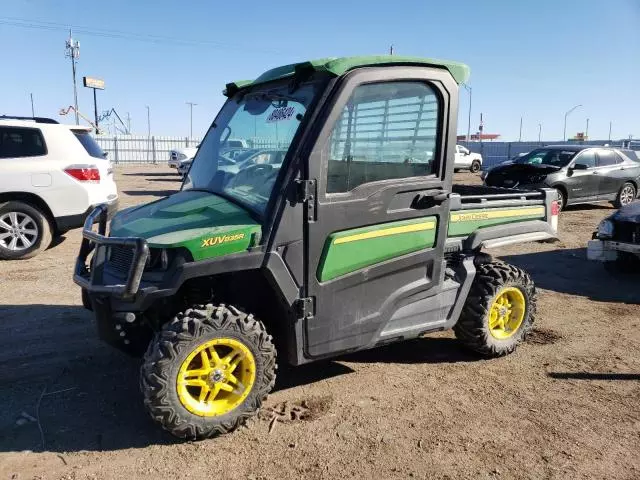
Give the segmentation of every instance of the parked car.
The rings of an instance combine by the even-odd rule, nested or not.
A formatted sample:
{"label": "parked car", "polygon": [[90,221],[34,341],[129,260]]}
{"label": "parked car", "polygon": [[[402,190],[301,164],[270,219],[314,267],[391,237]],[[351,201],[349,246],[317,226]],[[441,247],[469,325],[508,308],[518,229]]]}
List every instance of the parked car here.
{"label": "parked car", "polygon": [[517,154],[509,159],[503,161],[494,166],[489,168],[482,171],[480,175],[480,179],[484,181],[489,172],[498,165],[503,165],[512,164],[518,159],[528,154],[530,152],[523,152]]}
{"label": "parked car", "polygon": [[635,202],[619,209],[615,214],[602,220],[593,236],[593,240],[588,242],[587,254],[589,259],[604,262],[607,267],[614,266],[623,271],[634,271],[640,274],[640,202]]}
{"label": "parked car", "polygon": [[454,164],[454,171],[457,171],[461,169],[468,169],[470,172],[475,173],[481,170],[483,160],[481,154],[471,152],[465,147],[460,145],[456,145],[455,159]]}
{"label": "parked car", "polygon": [[581,145],[554,145],[536,149],[511,162],[496,166],[489,171],[484,179],[485,185],[527,190],[545,187],[550,187],[556,189],[561,208],[568,205],[602,201],[611,201],[618,207],[631,203],[637,196],[640,183],[640,163],[632,160],[621,150],[608,147],[593,147]]}
{"label": "parked car", "polygon": [[32,257],[49,246],[52,236],[60,235],[71,229],[81,227],[89,213],[100,204],[108,204],[110,211],[115,210],[118,196],[111,166],[104,153],[90,134],[91,128],[63,125],[52,119],[1,116],[0,121],[0,259],[24,259]]}
{"label": "parked car", "polygon": [[[168,167],[178,169],[183,162],[192,160],[197,152],[199,145],[196,146],[172,149],[169,153]],[[246,140],[240,139],[232,139],[227,141],[225,145],[228,150],[243,149],[249,148]]]}
{"label": "parked car", "polygon": [[[242,153],[234,155],[232,159],[226,152],[220,156],[218,170],[228,173],[235,174],[241,170],[253,165],[261,164],[280,165],[287,151],[275,149],[247,149]],[[189,159],[181,164],[177,172],[183,177],[187,174],[192,163],[193,159]]]}

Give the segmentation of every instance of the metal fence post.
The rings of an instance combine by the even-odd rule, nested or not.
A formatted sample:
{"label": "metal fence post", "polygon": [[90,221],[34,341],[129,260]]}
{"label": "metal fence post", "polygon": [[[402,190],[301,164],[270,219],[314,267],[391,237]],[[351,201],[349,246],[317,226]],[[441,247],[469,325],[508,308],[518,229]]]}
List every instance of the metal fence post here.
{"label": "metal fence post", "polygon": [[117,143],[117,136],[114,136],[113,139],[114,150],[115,164],[119,164],[118,146]]}
{"label": "metal fence post", "polygon": [[157,165],[156,153],[155,136],[152,136],[152,158],[154,166],[156,163]]}
{"label": "metal fence post", "polygon": [[185,136],[185,146],[188,147],[189,147],[189,137]]}

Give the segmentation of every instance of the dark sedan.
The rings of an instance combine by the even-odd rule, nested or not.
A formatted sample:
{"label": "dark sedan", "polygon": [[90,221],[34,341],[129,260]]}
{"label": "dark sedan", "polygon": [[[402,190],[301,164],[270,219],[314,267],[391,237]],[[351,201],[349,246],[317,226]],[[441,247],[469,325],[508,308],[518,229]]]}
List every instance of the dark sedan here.
{"label": "dark sedan", "polygon": [[485,185],[526,190],[544,187],[550,187],[556,189],[562,208],[567,205],[603,201],[611,201],[618,207],[630,204],[638,195],[640,183],[640,163],[632,159],[628,152],[613,148],[572,145],[560,145],[538,148],[518,158],[492,168],[485,176]]}

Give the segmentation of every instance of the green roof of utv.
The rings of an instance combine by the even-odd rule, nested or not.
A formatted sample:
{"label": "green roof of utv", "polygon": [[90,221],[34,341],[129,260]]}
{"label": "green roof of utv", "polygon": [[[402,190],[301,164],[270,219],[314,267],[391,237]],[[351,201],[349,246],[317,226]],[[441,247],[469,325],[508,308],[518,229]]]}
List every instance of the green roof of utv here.
{"label": "green roof of utv", "polygon": [[332,57],[295,63],[274,68],[265,72],[254,80],[242,80],[227,84],[224,93],[229,96],[233,95],[236,91],[251,86],[289,77],[299,72],[308,71],[326,72],[334,76],[338,77],[355,68],[366,67],[397,65],[428,66],[447,69],[458,84],[465,83],[468,79],[470,72],[469,66],[458,62],[419,57],[388,55],[375,55],[377,56]]}

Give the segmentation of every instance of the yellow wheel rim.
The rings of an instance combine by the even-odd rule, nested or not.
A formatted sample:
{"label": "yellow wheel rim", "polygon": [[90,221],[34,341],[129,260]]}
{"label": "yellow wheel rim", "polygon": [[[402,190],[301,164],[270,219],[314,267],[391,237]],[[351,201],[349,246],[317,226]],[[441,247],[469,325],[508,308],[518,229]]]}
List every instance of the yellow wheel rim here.
{"label": "yellow wheel rim", "polygon": [[526,300],[521,290],[515,287],[507,287],[499,291],[494,300],[490,308],[489,317],[489,329],[492,336],[498,339],[507,339],[514,335],[520,327],[524,319],[526,308]]}
{"label": "yellow wheel rim", "polygon": [[244,401],[251,391],[255,381],[256,365],[254,357],[250,351],[244,344],[237,340],[229,338],[218,338],[202,344],[193,350],[181,365],[177,380],[177,390],[179,399],[183,406],[193,414],[206,417],[224,415],[237,407]]}

